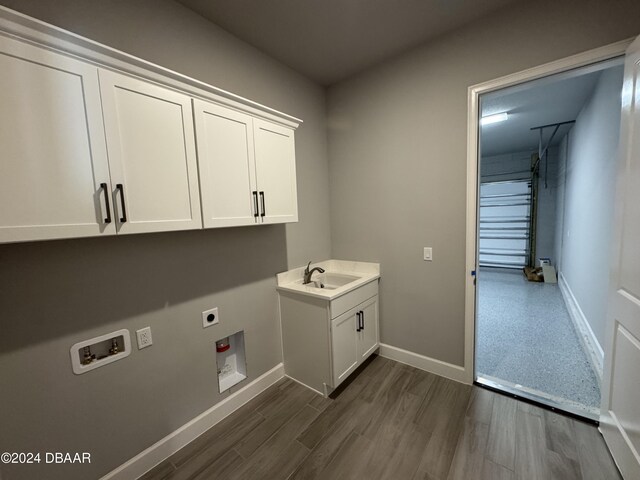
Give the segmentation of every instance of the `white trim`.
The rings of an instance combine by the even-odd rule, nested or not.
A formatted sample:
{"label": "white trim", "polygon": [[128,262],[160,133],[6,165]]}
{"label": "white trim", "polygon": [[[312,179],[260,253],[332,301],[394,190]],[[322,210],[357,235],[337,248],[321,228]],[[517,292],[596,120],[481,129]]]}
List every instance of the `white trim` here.
{"label": "white trim", "polygon": [[575,401],[552,395],[548,393],[484,374],[478,375],[478,383],[496,389],[503,390],[507,393],[524,397],[543,404],[597,421],[600,414],[600,408],[587,406]]}
{"label": "white trim", "polygon": [[594,333],[575,296],[573,293],[562,272],[560,272],[558,278],[558,283],[568,311],[577,333],[581,344],[601,385],[602,382],[604,354],[603,350]]}
{"label": "white trim", "polygon": [[445,362],[389,345],[380,343],[379,355],[386,358],[441,376],[463,383],[468,383],[466,380],[466,373],[463,367]]}
{"label": "white trim", "polygon": [[476,291],[476,277],[471,273],[479,270],[477,253],[478,237],[477,220],[479,207],[477,201],[480,177],[479,177],[477,156],[479,149],[478,145],[479,111],[479,93],[470,88],[468,94],[467,167],[467,177],[466,244],[465,253],[466,257],[465,268],[465,334],[464,357],[465,382],[471,384],[475,379],[475,314],[477,306]]}
{"label": "white trim", "polygon": [[284,365],[280,363],[241,389],[229,396],[165,437],[101,478],[101,480],[129,480],[133,478],[138,478],[198,437],[256,396],[284,377]]}
{"label": "white trim", "polygon": [[21,40],[83,60],[101,67],[110,69],[176,89],[192,96],[221,104],[277,123],[295,129],[303,121],[297,118],[203,82],[94,41],[0,5],[0,34],[16,37]]}
{"label": "white trim", "polygon": [[478,155],[479,150],[478,141],[478,129],[479,99],[480,95],[493,91],[584,66],[624,55],[628,46],[632,43],[633,39],[628,39],[519,72],[469,87],[468,92],[467,161],[467,197],[465,266],[465,331],[464,376],[466,383],[472,383],[474,379],[475,317],[476,307],[475,285],[470,272],[477,269],[477,219]]}

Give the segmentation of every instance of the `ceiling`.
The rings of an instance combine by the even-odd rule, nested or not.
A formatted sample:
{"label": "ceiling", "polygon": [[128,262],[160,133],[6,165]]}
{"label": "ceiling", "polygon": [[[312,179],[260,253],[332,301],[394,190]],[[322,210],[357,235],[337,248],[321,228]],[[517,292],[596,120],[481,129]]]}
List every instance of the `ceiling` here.
{"label": "ceiling", "polygon": [[268,0],[176,0],[229,32],[322,85],[330,85],[435,37],[479,18],[503,6],[520,0]]}
{"label": "ceiling", "polygon": [[[481,117],[497,113],[507,112],[509,116],[506,121],[481,127],[481,152],[483,157],[526,151],[537,152],[539,142],[539,131],[529,130],[533,127],[566,121],[575,120],[594,89],[602,69],[611,67],[622,68],[620,60],[613,60],[566,73],[545,78],[489,94],[481,98]],[[573,125],[560,126],[551,145],[557,145]],[[545,144],[553,132],[553,128],[544,129],[543,145]]]}
{"label": "ceiling", "polygon": [[[322,85],[330,85],[436,37],[480,18],[505,6],[523,0],[242,0],[175,0],[241,39]],[[482,116],[502,112],[509,112],[509,121],[481,127],[482,155],[489,156],[522,151],[538,151],[538,131],[530,131],[531,127],[575,119],[593,91],[601,70],[620,62],[616,60],[545,78],[482,96]],[[572,125],[560,127],[552,144],[558,144]],[[544,131],[545,142],[550,135],[552,128]]]}

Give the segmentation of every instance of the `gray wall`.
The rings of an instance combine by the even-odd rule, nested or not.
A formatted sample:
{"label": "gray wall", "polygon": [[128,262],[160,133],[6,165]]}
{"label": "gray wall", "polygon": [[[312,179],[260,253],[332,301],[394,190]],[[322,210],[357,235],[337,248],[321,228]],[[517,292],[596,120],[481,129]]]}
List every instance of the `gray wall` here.
{"label": "gray wall", "polygon": [[554,234],[554,249],[556,253],[556,257],[554,264],[558,273],[562,270],[563,252],[563,233],[565,201],[566,173],[567,159],[570,131],[562,138],[558,148],[558,167],[556,173],[556,182],[558,186],[557,192],[556,211],[556,228]]}
{"label": "gray wall", "polygon": [[[540,166],[538,184],[538,197],[536,231],[536,248],[535,261],[537,266],[538,259],[542,257],[551,258],[552,264],[556,264],[555,235],[557,227],[557,213],[558,177],[559,158],[557,145],[549,148],[546,155],[547,159],[542,161]],[[545,168],[547,181],[545,187]]]}
{"label": "gray wall", "polygon": [[[332,245],[333,257],[381,262],[383,273],[381,288],[381,341],[423,355],[459,365],[463,363],[464,351],[465,222],[467,93],[468,86],[639,34],[640,3],[634,0],[616,2],[543,0],[516,4],[501,11],[330,88],[328,94]],[[432,246],[434,260],[430,263],[422,260],[422,246]]]}
{"label": "gray wall", "polygon": [[565,142],[566,166],[564,192],[564,207],[562,231],[562,260],[560,269],[600,344],[604,342],[613,220],[617,166],[617,150],[619,135],[623,67],[616,67],[602,72],[591,99],[585,104]]}
{"label": "gray wall", "polygon": [[[237,330],[245,329],[249,380],[253,380],[282,361],[274,274],[305,263],[330,258],[328,178],[324,90],[172,1],[70,0],[0,0],[4,5],[303,119],[304,123],[296,133],[296,145],[300,223],[288,225],[151,234],[106,238],[0,245],[0,451],[92,452],[92,465],[0,467],[2,479],[90,479],[105,474],[224,398],[217,390],[213,341]],[[73,343],[121,328],[134,330],[151,325],[154,345],[123,360],[76,377],[72,372],[68,350]],[[222,324],[202,330],[201,310],[218,305]]]}

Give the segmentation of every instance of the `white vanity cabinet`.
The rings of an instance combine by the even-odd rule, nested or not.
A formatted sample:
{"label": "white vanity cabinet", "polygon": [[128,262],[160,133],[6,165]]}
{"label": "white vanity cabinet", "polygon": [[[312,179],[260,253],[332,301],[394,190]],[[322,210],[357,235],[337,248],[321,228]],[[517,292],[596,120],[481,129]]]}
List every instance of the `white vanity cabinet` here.
{"label": "white vanity cabinet", "polygon": [[323,299],[316,296],[303,295],[289,291],[279,291],[285,373],[290,377],[325,395],[337,387],[379,347],[378,304],[378,277],[336,298]]}
{"label": "white vanity cabinet", "polygon": [[331,342],[333,370],[333,388],[337,386],[363,362],[378,346],[378,295],[353,308],[347,312],[331,320]]}
{"label": "white vanity cabinet", "polygon": [[298,220],[294,136],[293,129],[281,126],[220,105],[195,99],[194,107],[204,228],[277,223],[294,222]]}
{"label": "white vanity cabinet", "polygon": [[379,346],[379,327],[378,304],[378,296],[366,302],[360,306],[360,316],[361,326],[358,338],[358,354],[360,363],[370,356]]}
{"label": "white vanity cabinet", "polygon": [[194,132],[192,120],[191,98],[184,94],[122,74],[100,69],[99,74],[105,127],[118,233],[137,233],[202,228]]}
{"label": "white vanity cabinet", "polygon": [[111,201],[111,186],[104,134],[97,68],[88,63],[0,35],[0,242],[24,241],[115,234]]}

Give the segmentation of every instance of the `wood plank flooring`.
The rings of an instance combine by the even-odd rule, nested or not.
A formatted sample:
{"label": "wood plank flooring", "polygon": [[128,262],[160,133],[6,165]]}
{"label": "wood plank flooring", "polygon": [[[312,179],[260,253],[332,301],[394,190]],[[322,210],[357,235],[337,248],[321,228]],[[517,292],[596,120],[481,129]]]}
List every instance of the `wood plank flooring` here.
{"label": "wood plank flooring", "polygon": [[474,386],[464,385],[375,355],[353,375],[346,385],[327,400],[289,379],[281,380],[142,477],[143,480],[194,480],[217,479],[234,480],[299,479],[488,480],[561,480],[600,479],[613,480],[621,478],[596,427]]}

